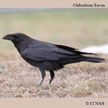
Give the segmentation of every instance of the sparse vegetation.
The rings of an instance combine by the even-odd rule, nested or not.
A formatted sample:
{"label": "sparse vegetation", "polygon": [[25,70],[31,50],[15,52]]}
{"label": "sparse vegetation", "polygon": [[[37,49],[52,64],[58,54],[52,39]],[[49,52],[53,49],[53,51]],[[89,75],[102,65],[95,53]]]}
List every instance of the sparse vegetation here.
{"label": "sparse vegetation", "polygon": [[56,76],[53,82],[52,81],[52,85],[49,85],[49,80],[50,78],[49,73],[48,71],[44,82],[42,86],[39,86],[41,80],[41,76],[39,70],[36,68],[26,63],[20,56],[13,53],[11,54],[7,54],[0,54],[0,97],[108,97],[108,65],[108,57],[104,55],[101,57],[105,57],[107,59],[106,62],[98,64],[90,63],[81,63],[69,65],[65,66],[65,68],[56,72],[55,71]]}

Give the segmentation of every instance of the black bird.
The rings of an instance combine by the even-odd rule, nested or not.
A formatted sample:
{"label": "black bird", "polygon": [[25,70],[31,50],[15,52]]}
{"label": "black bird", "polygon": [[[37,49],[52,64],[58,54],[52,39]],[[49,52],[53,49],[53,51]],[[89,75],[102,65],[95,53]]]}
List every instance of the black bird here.
{"label": "black bird", "polygon": [[85,56],[86,55],[90,55],[94,53],[91,53],[81,52],[76,49],[66,46],[62,45],[50,44],[52,43],[44,42],[33,39],[25,34],[21,33],[15,33],[13,34],[9,34],[3,37],[3,39],[9,40],[13,42],[14,46],[15,46],[22,57],[22,58],[30,64],[39,68],[40,71],[42,76],[42,79],[40,84],[42,84],[43,81],[45,77],[45,71],[49,71],[50,73],[51,78],[49,82],[51,85],[52,80],[53,80],[55,75],[54,72],[55,71],[64,67],[64,65],[72,63],[83,62],[81,61],[88,62],[92,62],[99,63],[105,60],[105,59],[97,57],[93,57]]}

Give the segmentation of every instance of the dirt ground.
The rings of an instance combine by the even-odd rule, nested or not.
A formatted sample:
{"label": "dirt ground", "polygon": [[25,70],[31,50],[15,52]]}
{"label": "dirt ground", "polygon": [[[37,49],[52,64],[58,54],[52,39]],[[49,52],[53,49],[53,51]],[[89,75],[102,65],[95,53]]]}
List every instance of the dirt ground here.
{"label": "dirt ground", "polygon": [[8,54],[4,53],[0,53],[0,97],[23,97],[21,98],[30,97],[37,97],[35,98],[44,97],[52,98],[57,97],[61,98],[64,97],[108,97],[108,56],[106,55],[100,55],[100,57],[104,57],[106,60],[105,62],[101,63],[83,63],[85,62],[75,64],[67,65],[66,65],[64,69],[59,70],[55,72],[55,78],[50,86],[49,83],[50,77],[49,72],[46,72],[46,77],[44,81],[42,86],[39,85],[41,80],[41,75],[38,69],[38,68],[32,66],[27,63],[21,58],[19,54],[15,53]]}

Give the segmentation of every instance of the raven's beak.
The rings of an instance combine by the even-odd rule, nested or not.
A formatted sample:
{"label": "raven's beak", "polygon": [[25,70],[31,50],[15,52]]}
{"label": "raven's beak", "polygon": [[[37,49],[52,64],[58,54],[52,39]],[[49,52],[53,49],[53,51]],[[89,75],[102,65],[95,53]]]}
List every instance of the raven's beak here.
{"label": "raven's beak", "polygon": [[15,38],[11,35],[7,35],[5,36],[1,39],[9,40],[13,41],[12,40]]}

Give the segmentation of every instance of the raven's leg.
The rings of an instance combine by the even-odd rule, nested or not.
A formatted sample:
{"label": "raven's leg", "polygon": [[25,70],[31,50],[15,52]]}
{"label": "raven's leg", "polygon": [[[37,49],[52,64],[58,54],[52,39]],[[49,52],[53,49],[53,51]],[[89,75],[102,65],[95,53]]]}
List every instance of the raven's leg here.
{"label": "raven's leg", "polygon": [[45,70],[44,70],[40,68],[39,69],[41,73],[42,79],[40,83],[41,86],[42,84],[44,79],[46,74],[45,75]]}
{"label": "raven's leg", "polygon": [[51,85],[52,80],[53,80],[55,75],[54,72],[55,71],[50,71],[50,74],[51,78],[49,82]]}

